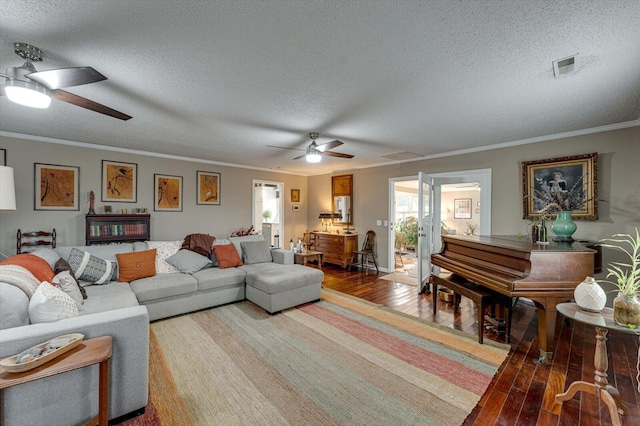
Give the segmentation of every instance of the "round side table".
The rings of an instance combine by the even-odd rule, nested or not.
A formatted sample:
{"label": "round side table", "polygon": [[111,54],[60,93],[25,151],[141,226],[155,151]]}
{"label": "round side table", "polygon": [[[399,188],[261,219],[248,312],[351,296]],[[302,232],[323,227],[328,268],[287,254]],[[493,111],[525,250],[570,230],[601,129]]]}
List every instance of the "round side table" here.
{"label": "round side table", "polygon": [[639,334],[636,330],[617,325],[613,319],[613,310],[605,307],[602,312],[598,313],[589,312],[581,309],[576,303],[561,303],[556,306],[558,312],[566,317],[587,325],[595,326],[596,335],[596,344],[594,360],[595,374],[593,383],[578,381],[571,383],[567,391],[556,395],[555,402],[560,404],[570,399],[578,392],[586,392],[598,396],[608,407],[613,426],[621,426],[620,415],[626,415],[627,410],[620,398],[619,391],[613,386],[608,384],[607,374],[608,366],[608,359],[606,343],[608,330],[613,330],[628,333]]}

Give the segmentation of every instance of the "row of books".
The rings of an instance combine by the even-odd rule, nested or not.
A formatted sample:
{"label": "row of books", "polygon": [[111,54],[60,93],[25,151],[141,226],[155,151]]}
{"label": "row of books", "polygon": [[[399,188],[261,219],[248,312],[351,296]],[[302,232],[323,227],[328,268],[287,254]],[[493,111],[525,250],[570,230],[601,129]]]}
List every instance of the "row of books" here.
{"label": "row of books", "polygon": [[121,224],[99,225],[90,225],[89,230],[90,236],[126,236],[145,235],[147,231],[145,224],[141,223],[137,224]]}

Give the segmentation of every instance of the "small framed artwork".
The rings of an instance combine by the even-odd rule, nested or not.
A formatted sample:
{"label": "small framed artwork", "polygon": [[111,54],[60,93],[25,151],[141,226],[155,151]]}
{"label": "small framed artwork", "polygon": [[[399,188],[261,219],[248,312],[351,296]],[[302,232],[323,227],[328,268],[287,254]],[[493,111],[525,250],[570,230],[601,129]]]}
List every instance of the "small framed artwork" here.
{"label": "small framed artwork", "polygon": [[293,211],[299,211],[300,207],[300,206],[296,204],[297,205],[293,205],[292,208]]}
{"label": "small framed artwork", "polygon": [[137,164],[133,163],[117,162],[114,161],[102,160],[102,202],[137,202]]}
{"label": "small framed artwork", "polygon": [[471,219],[472,215],[471,210],[472,202],[472,198],[466,198],[462,199],[454,199],[454,219]]}
{"label": "small framed artwork", "polygon": [[34,210],[79,210],[79,167],[34,163],[35,179]]}
{"label": "small framed artwork", "polygon": [[136,208],[134,211],[135,214],[147,214],[147,208]]}
{"label": "small framed artwork", "polygon": [[543,215],[555,217],[558,210],[572,210],[572,219],[593,220],[598,220],[597,185],[598,172],[597,167],[598,153],[587,154],[542,160],[522,162],[523,219],[533,220]]}
{"label": "small framed artwork", "polygon": [[291,189],[291,202],[296,203],[300,202],[300,190],[298,189]]}
{"label": "small framed artwork", "polygon": [[221,177],[220,173],[207,172],[203,171],[197,171],[197,205],[220,205],[220,189]]}
{"label": "small framed artwork", "polygon": [[177,176],[158,174],[154,174],[154,186],[155,190],[154,203],[154,210],[159,211],[178,212],[182,211],[182,187],[183,179],[181,176]]}
{"label": "small framed artwork", "polygon": [[5,166],[7,165],[6,160],[6,150],[4,149],[0,149],[0,166]]}
{"label": "small framed artwork", "polygon": [[112,214],[113,210],[112,211],[112,206],[108,205],[104,205],[106,206],[103,206],[104,214]]}

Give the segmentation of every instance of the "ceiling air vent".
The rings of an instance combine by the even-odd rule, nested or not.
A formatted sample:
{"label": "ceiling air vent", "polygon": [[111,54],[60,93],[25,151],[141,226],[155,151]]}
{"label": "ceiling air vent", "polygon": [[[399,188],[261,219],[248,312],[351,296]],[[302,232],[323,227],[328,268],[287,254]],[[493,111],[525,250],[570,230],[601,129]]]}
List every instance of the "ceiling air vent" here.
{"label": "ceiling air vent", "polygon": [[569,57],[562,59],[553,61],[553,69],[555,78],[559,78],[564,75],[571,74],[576,72],[578,67],[578,53]]}

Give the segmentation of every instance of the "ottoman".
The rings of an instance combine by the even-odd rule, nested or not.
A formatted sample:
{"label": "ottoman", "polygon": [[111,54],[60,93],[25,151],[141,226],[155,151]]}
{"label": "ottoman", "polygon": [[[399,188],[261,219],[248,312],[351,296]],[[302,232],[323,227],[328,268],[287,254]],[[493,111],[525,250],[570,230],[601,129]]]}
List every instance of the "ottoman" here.
{"label": "ottoman", "polygon": [[283,265],[276,263],[261,263],[259,264],[245,265],[240,267],[246,274],[246,298],[272,314],[305,303],[321,299],[321,290],[324,273],[317,269],[299,265]]}

